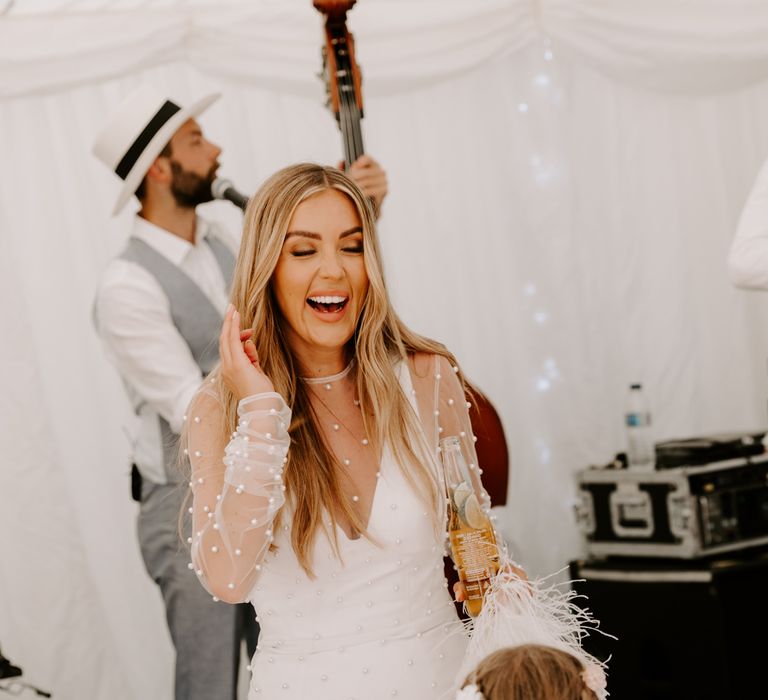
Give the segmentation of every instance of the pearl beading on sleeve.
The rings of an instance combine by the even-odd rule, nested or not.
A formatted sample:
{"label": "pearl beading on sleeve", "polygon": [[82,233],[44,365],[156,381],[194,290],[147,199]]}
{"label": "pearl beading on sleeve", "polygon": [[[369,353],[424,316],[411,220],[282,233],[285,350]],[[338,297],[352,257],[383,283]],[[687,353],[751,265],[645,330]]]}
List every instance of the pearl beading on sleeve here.
{"label": "pearl beading on sleeve", "polygon": [[[478,439],[473,432],[469,412],[473,404],[467,400],[458,377],[459,367],[451,364],[444,358],[436,356],[434,374],[437,406],[433,412],[437,439],[455,434],[460,439],[463,452],[472,472],[477,475],[473,482],[472,486],[485,513],[490,516],[491,501],[487,492],[484,488],[480,476],[484,471],[478,466],[475,445]],[[437,453],[441,452],[438,446]],[[500,533],[496,533],[497,539]]]}
{"label": "pearl beading on sleeve", "polygon": [[288,430],[292,413],[278,393],[265,393],[244,398],[238,405],[238,424],[223,454],[209,444],[218,431],[195,419],[191,426],[189,456],[192,468],[191,488],[193,495],[192,567],[205,587],[217,598],[232,602],[244,600],[254,585],[263,559],[273,539],[271,525],[276,514],[285,502],[285,489],[282,476],[290,441]]}
{"label": "pearl beading on sleeve", "polygon": [[270,502],[270,516],[274,514],[284,502],[282,479],[282,471],[287,455],[290,439],[288,434],[291,412],[278,393],[267,393],[244,398],[238,405],[238,426],[225,450],[224,463],[226,467],[224,482],[242,492],[254,495],[267,495],[267,491],[276,491],[274,500]]}

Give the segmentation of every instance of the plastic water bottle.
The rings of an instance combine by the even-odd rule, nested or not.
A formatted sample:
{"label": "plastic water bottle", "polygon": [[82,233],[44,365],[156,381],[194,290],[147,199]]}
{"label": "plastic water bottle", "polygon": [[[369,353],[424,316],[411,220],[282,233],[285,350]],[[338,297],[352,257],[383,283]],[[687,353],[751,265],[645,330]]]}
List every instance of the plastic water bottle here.
{"label": "plastic water bottle", "polygon": [[630,385],[627,410],[625,416],[625,420],[627,436],[627,455],[629,467],[633,469],[653,470],[655,465],[655,452],[651,424],[651,415],[640,383],[635,383]]}

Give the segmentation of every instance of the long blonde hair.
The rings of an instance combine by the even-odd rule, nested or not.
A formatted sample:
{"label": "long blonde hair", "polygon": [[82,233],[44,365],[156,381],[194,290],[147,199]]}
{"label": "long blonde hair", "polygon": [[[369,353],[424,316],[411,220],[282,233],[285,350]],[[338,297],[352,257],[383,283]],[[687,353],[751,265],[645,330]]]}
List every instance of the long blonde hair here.
{"label": "long blonde hair", "polygon": [[[293,507],[291,542],[301,567],[312,577],[311,544],[320,530],[324,530],[338,554],[337,523],[341,515],[366,537],[366,525],[343,495],[340,480],[341,467],[322,436],[305,384],[300,379],[299,363],[287,340],[286,329],[270,283],[281,253],[290,222],[298,205],[310,196],[332,188],[345,194],[354,205],[362,223],[364,262],[370,284],[350,346],[356,361],[356,386],[365,429],[377,454],[386,442],[407,479],[438,522],[439,495],[426,444],[413,438],[421,434],[417,417],[401,387],[395,371],[396,362],[418,352],[442,355],[455,364],[455,359],[441,344],[413,333],[399,319],[391,306],[384,281],[380,252],[371,205],[361,190],[347,175],[337,169],[304,163],[285,168],[269,178],[252,198],[246,210],[242,241],[234,275],[231,301],[241,316],[242,329],[254,328],[253,338],[263,371],[292,410],[291,445],[284,474],[287,500]],[[229,435],[236,424],[237,400],[223,382],[218,382],[223,407],[221,435]],[[331,517],[330,527],[325,523],[324,511]]]}

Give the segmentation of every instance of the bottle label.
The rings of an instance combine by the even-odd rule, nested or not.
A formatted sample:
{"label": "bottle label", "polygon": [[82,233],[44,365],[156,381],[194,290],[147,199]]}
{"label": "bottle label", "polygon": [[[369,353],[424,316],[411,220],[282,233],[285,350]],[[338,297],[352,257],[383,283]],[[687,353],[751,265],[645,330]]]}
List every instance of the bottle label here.
{"label": "bottle label", "polygon": [[472,580],[465,580],[463,581],[467,594],[467,600],[472,601],[482,601],[487,590],[490,588],[491,582],[491,578],[482,578],[484,579]]}
{"label": "bottle label", "polygon": [[651,425],[651,417],[649,412],[635,412],[626,414],[626,423],[627,427],[646,427]]}
{"label": "bottle label", "polygon": [[498,569],[498,553],[491,528],[480,530],[467,528],[450,531],[450,536],[453,555],[459,571],[461,580],[465,583],[470,599],[481,598],[490,581]]}

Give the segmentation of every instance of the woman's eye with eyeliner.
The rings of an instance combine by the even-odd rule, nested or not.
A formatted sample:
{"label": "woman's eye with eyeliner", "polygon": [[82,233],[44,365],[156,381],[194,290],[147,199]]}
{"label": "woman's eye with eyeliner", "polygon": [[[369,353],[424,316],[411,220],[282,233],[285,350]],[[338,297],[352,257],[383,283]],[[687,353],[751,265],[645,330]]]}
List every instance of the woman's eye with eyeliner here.
{"label": "woman's eye with eyeliner", "polygon": [[311,249],[307,249],[303,250],[297,250],[291,251],[291,255],[294,257],[305,257],[310,255],[314,253],[315,251]]}
{"label": "woman's eye with eyeliner", "polygon": [[346,247],[342,249],[344,252],[353,253],[362,253],[364,249],[362,244],[361,244],[354,246]]}

